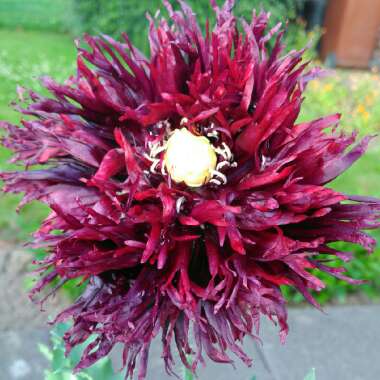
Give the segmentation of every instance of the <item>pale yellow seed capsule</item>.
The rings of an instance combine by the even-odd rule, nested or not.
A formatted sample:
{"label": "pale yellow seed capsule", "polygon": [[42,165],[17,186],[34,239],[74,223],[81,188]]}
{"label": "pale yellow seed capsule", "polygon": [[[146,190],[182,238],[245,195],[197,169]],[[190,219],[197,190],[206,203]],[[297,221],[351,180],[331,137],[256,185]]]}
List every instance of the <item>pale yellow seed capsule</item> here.
{"label": "pale yellow seed capsule", "polygon": [[211,179],[213,170],[215,170],[217,159],[216,153],[212,147],[210,142],[205,136],[197,136],[188,131],[185,127],[181,129],[176,129],[167,142],[167,146],[164,158],[164,165],[172,180],[178,183],[183,182],[190,187],[199,187],[206,183]]}

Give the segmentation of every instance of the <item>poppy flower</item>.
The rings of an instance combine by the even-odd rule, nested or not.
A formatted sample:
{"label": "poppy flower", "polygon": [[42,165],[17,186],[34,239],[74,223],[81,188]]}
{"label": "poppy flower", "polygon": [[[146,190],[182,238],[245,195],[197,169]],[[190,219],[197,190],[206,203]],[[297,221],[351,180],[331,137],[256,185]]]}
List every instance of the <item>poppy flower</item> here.
{"label": "poppy flower", "polygon": [[58,315],[57,321],[73,319],[73,325],[64,337],[68,351],[94,334],[97,338],[88,345],[76,370],[86,367],[108,354],[117,343],[124,344],[123,363],[131,377],[138,363],[138,379],[145,379],[150,344],[157,335],[161,334],[163,359],[168,373],[173,373],[173,340],[184,365],[194,372],[206,356],[216,362],[231,363],[235,355],[249,365],[251,361],[240,344],[246,335],[258,339],[260,317],[265,316],[278,324],[281,340],[287,335],[287,308],[280,286],[285,285],[298,289],[311,304],[319,306],[308,291],[324,289],[324,284],[317,276],[318,271],[355,283],[344,275],[344,267],[329,267],[331,257],[349,261],[352,255],[332,247],[330,243],[341,241],[358,244],[371,251],[376,243],[364,230],[379,227],[380,201],[373,198],[343,194],[330,188],[328,184],[352,165],[366,150],[370,136],[356,143],[356,135],[338,131],[339,114],[301,123],[297,121],[307,83],[321,72],[302,61],[303,50],[283,54],[281,25],[267,31],[269,13],[253,13],[252,21],[237,23],[232,11],[233,1],[227,0],[221,8],[211,1],[216,17],[216,25],[202,32],[192,11],[185,2],[179,1],[181,11],[175,11],[168,1],[163,1],[171,20],[149,18],[150,58],[145,57],[124,34],[122,43],[107,36],[84,38],[85,46],[78,41],[77,74],[62,85],[45,76],[41,81],[51,95],[46,97],[31,91],[23,95],[29,101],[19,110],[27,117],[17,126],[5,122],[1,124],[8,132],[2,143],[14,152],[14,161],[26,165],[26,170],[1,173],[5,192],[26,193],[21,205],[36,199],[48,205],[52,212],[35,234],[34,245],[46,247],[48,254],[39,264],[42,277],[32,293],[40,292],[51,283],[58,284],[52,292],[70,279],[81,278],[87,283],[86,290],[71,306]]}

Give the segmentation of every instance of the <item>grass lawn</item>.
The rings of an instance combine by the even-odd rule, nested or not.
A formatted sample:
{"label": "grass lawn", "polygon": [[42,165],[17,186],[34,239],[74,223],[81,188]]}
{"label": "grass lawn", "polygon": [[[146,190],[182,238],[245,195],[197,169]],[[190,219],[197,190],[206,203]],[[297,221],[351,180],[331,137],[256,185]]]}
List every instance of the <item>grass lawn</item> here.
{"label": "grass lawn", "polygon": [[[0,119],[15,122],[19,119],[18,115],[9,105],[16,97],[16,86],[19,85],[37,90],[42,90],[37,79],[42,75],[50,75],[60,80],[64,80],[69,74],[74,72],[75,54],[74,44],[71,37],[47,32],[16,31],[0,30]],[[36,228],[41,220],[47,213],[47,208],[35,203],[27,206],[17,214],[15,210],[21,196],[5,195],[0,195],[0,238],[18,241],[24,241]],[[0,170],[8,169],[13,167],[6,162],[11,154],[5,149],[0,147]]]}
{"label": "grass lawn", "polygon": [[[9,120],[17,123],[18,116],[8,105],[16,96],[16,86],[19,85],[41,91],[37,78],[42,75],[50,75],[61,82],[75,71],[75,51],[72,37],[46,32],[33,32],[0,30],[0,120]],[[308,120],[339,111],[343,113],[342,126],[347,130],[357,129],[361,135],[380,131],[380,77],[377,73],[338,71],[331,73],[330,77],[310,83],[300,120]],[[332,184],[333,187],[347,193],[380,196],[380,140],[374,140],[366,156]],[[36,229],[40,221],[47,213],[47,209],[38,204],[27,205],[18,215],[15,210],[20,197],[16,196],[0,195],[0,238],[17,241],[25,241],[31,232]],[[347,265],[349,274],[357,278],[367,279],[372,282],[361,287],[370,297],[376,295],[380,289],[380,248],[369,258],[361,259]],[[318,298],[323,302],[334,297],[342,300],[357,288],[332,279],[326,279],[330,288]],[[13,167],[6,162],[10,155],[4,148],[0,148],[0,171]],[[297,302],[301,299],[290,291],[289,298]],[[356,255],[363,258],[363,252],[356,249]]]}

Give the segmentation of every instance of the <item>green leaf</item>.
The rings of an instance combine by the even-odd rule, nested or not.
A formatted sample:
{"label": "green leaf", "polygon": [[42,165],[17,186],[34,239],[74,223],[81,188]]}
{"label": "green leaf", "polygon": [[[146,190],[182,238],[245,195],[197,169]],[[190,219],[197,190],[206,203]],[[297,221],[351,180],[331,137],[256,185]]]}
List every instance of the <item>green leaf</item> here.
{"label": "green leaf", "polygon": [[[96,380],[93,377],[84,372],[81,372],[76,375],[78,380]],[[108,379],[108,378],[104,378],[104,379]],[[109,378],[110,379],[111,379],[111,377]]]}
{"label": "green leaf", "polygon": [[55,374],[49,371],[45,371],[45,380],[62,380],[62,376],[58,374]]}
{"label": "green leaf", "polygon": [[46,380],[66,380],[65,376],[63,375],[65,374],[56,374],[49,372],[45,379]]}
{"label": "green leaf", "polygon": [[49,347],[44,344],[39,343],[38,346],[39,352],[49,361],[51,361],[53,357],[53,355]]}
{"label": "green leaf", "polygon": [[71,351],[69,355],[70,360],[74,368],[77,364],[78,364],[82,355],[83,349],[83,345],[75,347],[71,350]]}
{"label": "green leaf", "polygon": [[53,372],[59,372],[63,367],[67,366],[67,360],[64,354],[64,351],[61,346],[61,348],[55,348],[52,353],[52,359],[51,364]]}
{"label": "green leaf", "polygon": [[192,373],[186,368],[184,370],[184,380],[194,380],[194,377]]}
{"label": "green leaf", "polygon": [[65,355],[65,350],[63,338],[64,333],[70,328],[70,324],[66,323],[60,323],[53,328],[50,334],[52,349],[45,345],[41,344],[39,346],[40,351],[50,362],[50,370],[45,370],[45,380],[124,380],[124,375],[120,373],[114,373],[114,372],[111,360],[107,357],[102,359],[89,368],[83,370],[75,375],[72,374],[73,369],[79,361],[85,346],[86,346],[95,339],[95,336],[91,337],[84,343],[79,346],[75,347],[67,357]]}
{"label": "green leaf", "polygon": [[316,380],[316,377],[315,368],[312,368],[311,370],[306,376],[304,380]]}
{"label": "green leaf", "polygon": [[120,373],[115,373],[112,364],[111,360],[108,358],[104,358],[86,370],[86,372],[90,375],[91,375],[93,380],[103,380],[107,379],[118,380],[123,380],[124,376]]}

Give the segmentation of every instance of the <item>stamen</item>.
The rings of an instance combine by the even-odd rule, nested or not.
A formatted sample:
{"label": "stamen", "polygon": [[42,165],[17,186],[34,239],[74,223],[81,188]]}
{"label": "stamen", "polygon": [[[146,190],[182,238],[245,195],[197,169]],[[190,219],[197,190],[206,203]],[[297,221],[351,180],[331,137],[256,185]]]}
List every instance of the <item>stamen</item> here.
{"label": "stamen", "polygon": [[161,161],[158,159],[154,159],[152,165],[150,167],[150,171],[155,174],[157,174],[156,170],[155,169],[158,164]]}
{"label": "stamen", "polygon": [[151,150],[151,153],[150,153],[152,157],[155,157],[160,153],[166,149],[166,145],[165,143],[162,147],[160,144],[161,143],[156,143]]}
{"label": "stamen", "polygon": [[143,156],[144,157],[150,161],[152,162],[155,160],[153,158],[146,153],[144,153]]}
{"label": "stamen", "polygon": [[214,178],[215,179],[212,179],[208,182],[211,183],[215,184],[219,186],[222,185],[222,182]]}
{"label": "stamen", "polygon": [[[207,137],[214,138],[218,138],[219,136],[219,135],[218,131],[214,130],[210,130],[212,131],[207,132]],[[213,127],[213,124],[212,125]]]}
{"label": "stamen", "polygon": [[223,182],[223,184],[226,184],[227,182],[227,177],[222,173],[216,170],[212,170],[211,172],[213,176],[214,175],[220,178]]}
{"label": "stamen", "polygon": [[164,176],[168,175],[167,174],[165,166],[161,161],[161,174]]}
{"label": "stamen", "polygon": [[267,161],[267,157],[264,155],[262,155],[261,168],[262,169],[264,169]]}
{"label": "stamen", "polygon": [[215,152],[220,155],[225,159],[227,160],[226,154],[224,150],[218,147],[214,147]]}
{"label": "stamen", "polygon": [[222,146],[224,147],[225,152],[227,156],[227,160],[231,160],[232,156],[231,150],[230,149],[228,145],[224,142],[222,142]]}
{"label": "stamen", "polygon": [[221,161],[223,162],[219,162],[216,167],[217,172],[218,171],[225,166],[230,167],[231,165],[232,164],[228,161]]}
{"label": "stamen", "polygon": [[186,198],[183,196],[181,196],[181,197],[177,199],[176,204],[176,212],[179,213],[180,213],[182,205]]}
{"label": "stamen", "polygon": [[189,122],[188,118],[185,117],[181,119],[180,124],[181,126],[187,124]]}

